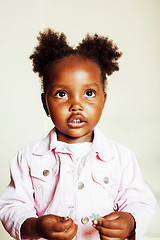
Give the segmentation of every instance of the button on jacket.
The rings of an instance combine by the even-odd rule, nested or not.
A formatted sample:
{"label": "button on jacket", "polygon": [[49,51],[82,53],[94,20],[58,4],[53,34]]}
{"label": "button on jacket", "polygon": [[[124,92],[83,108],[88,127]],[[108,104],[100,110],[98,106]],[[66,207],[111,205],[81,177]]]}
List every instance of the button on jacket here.
{"label": "button on jacket", "polygon": [[114,211],[122,211],[129,212],[134,216],[136,223],[136,230],[135,239],[140,239],[146,230],[151,220],[155,210],[155,199],[152,193],[148,187],[143,181],[141,175],[135,156],[129,149],[119,144],[105,138],[101,132],[96,128],[94,132],[94,139],[88,152],[82,159],[79,165],[75,160],[72,153],[58,144],[56,133],[54,129],[50,132],[46,138],[35,142],[20,150],[11,161],[11,182],[0,198],[0,218],[7,231],[16,239],[20,240],[20,228],[23,222],[28,218],[51,214],[71,217],[77,221],[78,225],[78,232],[73,240],[100,240],[98,231],[92,227],[92,220],[98,217],[106,215]]}

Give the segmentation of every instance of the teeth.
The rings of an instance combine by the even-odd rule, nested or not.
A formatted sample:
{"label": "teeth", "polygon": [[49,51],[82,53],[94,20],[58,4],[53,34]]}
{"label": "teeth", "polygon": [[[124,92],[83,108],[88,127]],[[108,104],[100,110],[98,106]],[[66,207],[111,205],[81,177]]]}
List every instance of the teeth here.
{"label": "teeth", "polygon": [[80,123],[81,122],[80,119],[76,119],[71,122],[75,123]]}

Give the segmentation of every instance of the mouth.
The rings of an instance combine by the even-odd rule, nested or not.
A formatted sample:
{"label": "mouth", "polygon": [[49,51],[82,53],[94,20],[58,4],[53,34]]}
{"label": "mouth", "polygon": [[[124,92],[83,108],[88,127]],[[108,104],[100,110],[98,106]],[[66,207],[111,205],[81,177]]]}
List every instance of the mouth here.
{"label": "mouth", "polygon": [[85,118],[83,116],[79,115],[73,115],[68,119],[67,123],[70,128],[79,128],[83,127],[86,123]]}

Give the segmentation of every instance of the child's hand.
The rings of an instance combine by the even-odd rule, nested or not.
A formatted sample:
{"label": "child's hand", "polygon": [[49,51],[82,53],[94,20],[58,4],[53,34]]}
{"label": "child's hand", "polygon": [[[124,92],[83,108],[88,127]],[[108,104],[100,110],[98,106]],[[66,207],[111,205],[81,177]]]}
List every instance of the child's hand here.
{"label": "child's hand", "polygon": [[69,240],[73,239],[77,232],[77,225],[71,218],[67,218],[54,215],[51,214],[49,215],[42,216],[38,218],[29,218],[22,224],[21,231],[21,237],[25,239],[32,238],[44,238],[50,240]]}
{"label": "child's hand", "polygon": [[95,227],[99,232],[101,240],[122,240],[126,239],[129,234],[133,231],[135,226],[135,222],[134,218],[130,213],[124,212],[114,212],[101,218],[95,219],[93,222],[93,227]]}
{"label": "child's hand", "polygon": [[45,216],[40,217],[37,219],[36,226],[37,232],[39,232],[40,236],[47,239],[64,239],[71,240],[76,235],[77,231],[77,224],[70,218],[68,219],[66,218],[53,215],[47,215]]}

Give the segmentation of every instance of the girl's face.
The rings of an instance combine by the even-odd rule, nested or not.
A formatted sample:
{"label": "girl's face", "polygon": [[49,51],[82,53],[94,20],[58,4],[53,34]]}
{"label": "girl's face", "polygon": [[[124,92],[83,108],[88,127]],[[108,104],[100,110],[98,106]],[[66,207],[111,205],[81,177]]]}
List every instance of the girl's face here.
{"label": "girl's face", "polygon": [[49,82],[48,87],[46,91],[42,96],[43,104],[47,114],[49,114],[55,126],[57,133],[58,140],[69,143],[86,142],[91,142],[92,140],[93,130],[99,120],[103,110],[106,98],[106,93],[104,93],[103,86],[100,69],[97,64],[87,59],[77,56],[70,56],[65,58],[54,66],[50,73],[49,78]]}

